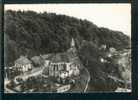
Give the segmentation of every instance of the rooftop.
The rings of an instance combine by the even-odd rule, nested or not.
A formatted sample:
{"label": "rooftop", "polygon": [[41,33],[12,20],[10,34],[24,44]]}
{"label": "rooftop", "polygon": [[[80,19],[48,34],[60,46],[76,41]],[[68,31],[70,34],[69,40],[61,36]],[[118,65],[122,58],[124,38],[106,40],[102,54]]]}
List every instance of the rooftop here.
{"label": "rooftop", "polygon": [[53,56],[50,60],[55,63],[62,62],[69,62],[69,59],[67,54],[65,53],[60,53],[53,55]]}
{"label": "rooftop", "polygon": [[30,64],[31,62],[28,58],[24,56],[20,56],[20,58],[15,61],[15,63],[22,64]]}

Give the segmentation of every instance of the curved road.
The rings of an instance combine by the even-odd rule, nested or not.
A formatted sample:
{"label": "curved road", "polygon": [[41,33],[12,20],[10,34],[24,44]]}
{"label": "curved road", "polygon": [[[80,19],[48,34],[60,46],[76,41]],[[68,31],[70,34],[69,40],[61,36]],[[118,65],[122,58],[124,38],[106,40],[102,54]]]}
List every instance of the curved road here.
{"label": "curved road", "polygon": [[36,76],[42,73],[45,67],[41,68],[37,68],[32,70],[32,71],[24,73],[25,74],[17,76],[14,78],[14,82],[19,83],[15,80],[18,78],[22,78],[23,80],[27,79],[27,78],[32,76]]}
{"label": "curved road", "polygon": [[87,78],[86,86],[84,90],[84,92],[86,92],[88,88],[89,83],[91,78],[90,79],[90,74],[88,70],[85,68],[84,68],[88,75],[88,80]]}

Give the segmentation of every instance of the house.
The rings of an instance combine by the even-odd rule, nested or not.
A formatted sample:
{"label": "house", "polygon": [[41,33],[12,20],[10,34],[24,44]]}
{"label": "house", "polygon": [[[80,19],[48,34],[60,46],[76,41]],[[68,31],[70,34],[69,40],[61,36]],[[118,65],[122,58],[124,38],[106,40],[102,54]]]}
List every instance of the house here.
{"label": "house", "polygon": [[76,76],[80,74],[80,70],[79,70],[77,65],[75,65],[72,69],[74,77],[75,76]]}
{"label": "house", "polygon": [[28,71],[32,69],[32,63],[28,58],[24,56],[19,56],[21,57],[14,62],[15,63],[14,68],[15,68],[19,71],[24,72]]}
{"label": "house", "polygon": [[67,78],[69,76],[69,72],[65,71],[61,71],[60,76],[59,77],[63,79]]}
{"label": "house", "polygon": [[44,66],[47,67],[50,65],[50,60],[45,60],[44,62]]}
{"label": "house", "polygon": [[104,43],[102,46],[101,44],[100,50],[106,50],[107,47]]}
{"label": "house", "polygon": [[116,53],[116,49],[112,47],[110,47],[109,50],[110,53]]}
{"label": "house", "polygon": [[106,63],[109,62],[105,59],[101,57],[100,60],[101,63]]}

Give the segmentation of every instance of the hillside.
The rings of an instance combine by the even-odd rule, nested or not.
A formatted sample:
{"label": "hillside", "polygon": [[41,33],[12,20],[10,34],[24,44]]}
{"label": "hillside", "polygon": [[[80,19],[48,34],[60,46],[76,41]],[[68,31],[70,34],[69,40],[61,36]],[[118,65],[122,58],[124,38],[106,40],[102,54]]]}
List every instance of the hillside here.
{"label": "hillside", "polygon": [[[122,33],[123,32],[114,31],[106,28],[102,28],[98,27],[94,24],[93,23],[86,20],[83,20],[71,17],[64,15],[57,15],[53,13],[38,13],[30,11],[22,11],[24,12],[18,11],[6,11],[5,14],[5,62],[6,66],[11,66],[13,65],[15,60],[21,56],[19,55],[26,55],[30,58],[41,54],[54,53],[64,52],[68,50],[70,47],[70,42],[72,38],[74,38],[79,57],[84,65],[90,72],[92,80],[91,82],[92,86],[90,86],[90,91],[93,90],[104,90],[102,91],[109,90],[114,90],[118,85],[118,83],[117,83],[112,80],[110,81],[106,76],[106,74],[110,74],[110,73],[117,77],[120,77],[120,73],[117,67],[116,63],[113,62],[109,64],[104,64],[99,61],[99,58],[102,57],[104,58],[106,53],[107,53],[109,48],[112,47],[116,49],[117,51],[121,51],[127,48],[130,48],[130,38]],[[104,51],[99,49],[102,45],[106,45],[108,50]],[[111,70],[113,70],[113,73],[111,73]]]}

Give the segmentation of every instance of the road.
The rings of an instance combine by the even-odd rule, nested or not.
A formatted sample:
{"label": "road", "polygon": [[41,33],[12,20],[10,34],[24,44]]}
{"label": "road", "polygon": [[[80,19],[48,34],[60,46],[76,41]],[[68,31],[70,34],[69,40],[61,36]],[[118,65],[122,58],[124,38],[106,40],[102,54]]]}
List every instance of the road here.
{"label": "road", "polygon": [[84,90],[84,92],[86,92],[88,88],[89,83],[91,78],[90,79],[90,74],[88,70],[85,68],[84,68],[87,74],[88,78],[87,79],[86,86]]}
{"label": "road", "polygon": [[131,81],[125,81],[114,76],[110,75],[107,76],[112,79],[116,82],[126,83],[127,84],[131,84]]}
{"label": "road", "polygon": [[36,76],[42,73],[44,69],[44,67],[42,68],[41,66],[40,68],[36,68],[29,72],[27,72],[22,75],[17,76],[14,78],[14,82],[19,83],[15,80],[18,78],[23,78],[21,79],[25,80],[29,77],[34,76]]}
{"label": "road", "polygon": [[78,78],[75,79],[76,81],[74,85],[68,92],[71,93],[82,93],[87,92],[90,80],[90,75],[88,71],[85,67],[81,66],[84,68],[80,70],[80,74]]}
{"label": "road", "polygon": [[80,73],[80,80],[79,81],[81,82],[77,83],[76,82],[77,86],[76,88],[78,89],[74,89],[73,93],[75,91],[79,92],[83,91],[81,92],[86,92],[87,91],[90,80],[91,79],[89,71],[88,71],[86,67],[85,69],[85,65],[84,67],[79,58],[80,57],[75,57],[71,59],[74,61],[72,62],[78,63],[80,65],[79,69],[81,70]]}

